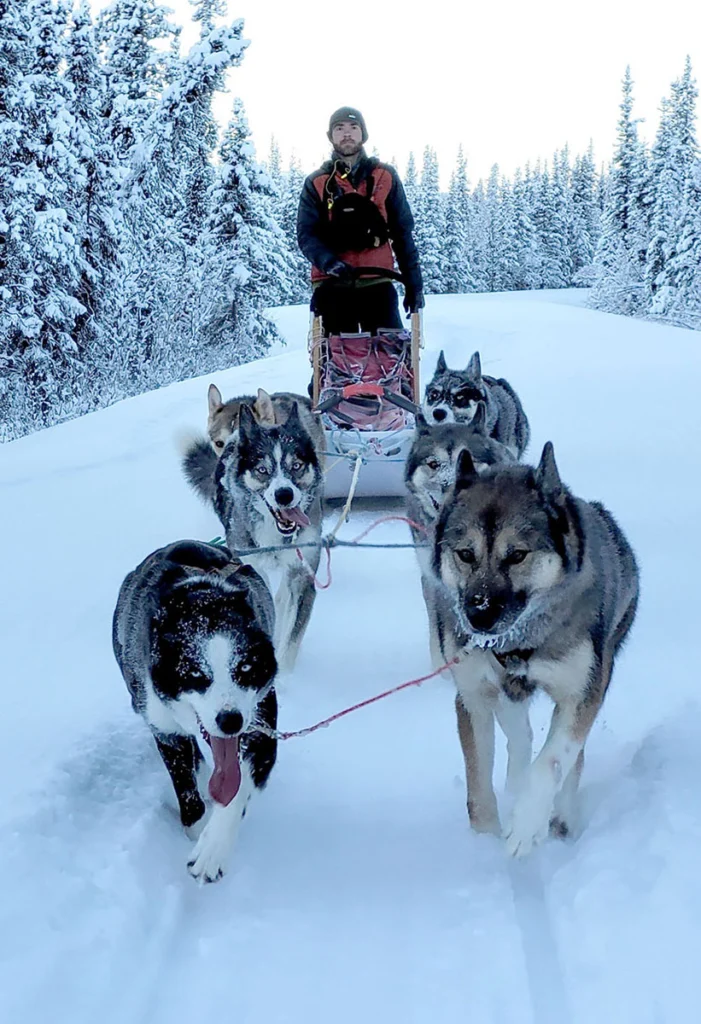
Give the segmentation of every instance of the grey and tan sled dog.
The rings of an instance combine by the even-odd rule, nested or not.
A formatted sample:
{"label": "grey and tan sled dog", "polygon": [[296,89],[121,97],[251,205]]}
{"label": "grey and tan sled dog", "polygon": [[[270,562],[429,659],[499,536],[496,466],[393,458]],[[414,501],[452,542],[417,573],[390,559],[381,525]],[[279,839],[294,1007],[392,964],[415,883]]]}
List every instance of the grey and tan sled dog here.
{"label": "grey and tan sled dog", "polygon": [[[320,544],[322,527],[323,476],[316,444],[301,418],[297,404],[293,402],[284,424],[269,426],[258,424],[249,406],[243,404],[240,409],[238,430],[230,438],[219,458],[207,442],[201,441],[191,445],[183,461],[185,476],[198,493],[213,505],[224,529],[228,546],[233,551],[254,551],[240,557],[267,577],[272,570],[282,570],[282,577],[276,596],[276,622],[275,647],[281,668],[290,670],[294,665],[300,644],[309,621],[316,594],[313,576],[318,568],[321,549],[298,547],[307,543]],[[278,551],[256,553],[255,548],[280,547]]]}
{"label": "grey and tan sled dog", "polygon": [[[612,515],[600,504],[575,498],[561,481],[551,443],[547,443],[537,469],[522,465],[490,467],[479,474],[468,451],[459,455],[455,486],[446,501],[436,525],[433,570],[441,585],[442,598],[437,613],[440,650],[445,661],[461,656],[453,671],[457,689],[458,729],[466,765],[469,819],[476,830],[501,834],[492,777],[494,753],[494,716],[506,734],[508,751],[507,785],[516,796],[506,835],[508,852],[523,856],[549,833],[565,837],[573,828],[576,795],[583,764],[585,741],[606,694],[617,655],[634,621],[640,583],[634,553]],[[536,759],[531,763],[532,736],[528,714],[528,697],[540,687],[555,703],[549,734]]]}
{"label": "grey and tan sled dog", "polygon": [[279,392],[271,395],[259,388],[256,396],[238,396],[224,402],[220,391],[215,384],[210,384],[208,391],[208,408],[207,431],[212,446],[219,456],[222,452],[226,443],[238,428],[241,405],[249,405],[257,421],[263,425],[273,426],[285,423],[293,406],[297,406],[300,418],[313,439],[319,454],[324,450],[324,437],[320,417],[313,414],[311,400],[306,396],[289,392]]}
{"label": "grey and tan sled dog", "polygon": [[405,465],[405,483],[407,490],[407,513],[421,573],[422,589],[428,615],[431,656],[434,668],[443,663],[438,644],[436,612],[437,604],[436,588],[437,582],[432,569],[432,549],[425,545],[432,544],[434,530],[445,498],[455,482],[457,459],[463,450],[469,451],[478,470],[501,463],[514,463],[516,459],[509,448],[486,435],[486,411],[484,402],[479,402],[473,419],[468,423],[445,422],[431,425],[420,412],[416,418],[416,434]]}
{"label": "grey and tan sled dog", "polygon": [[530,437],[529,424],[517,394],[505,379],[482,375],[479,352],[474,353],[465,370],[452,370],[447,367],[444,354],[441,350],[433,377],[426,387],[422,412],[430,423],[452,422],[467,423],[474,417],[480,401],[485,403],[486,423],[486,433],[511,449],[517,458],[521,458],[528,445]]}
{"label": "grey and tan sled dog", "polygon": [[[259,729],[276,730],[277,704],[273,685],[277,669],[272,640],[274,612],[272,598],[261,577],[251,568],[232,558],[227,549],[194,541],[181,541],[155,551],[127,576],[121,588],[113,622],[113,650],[130,693],[134,710],[142,716],[151,730],[177,796],[182,824],[191,835],[204,823],[187,866],[198,881],[216,881],[224,873],[249,797],[265,785],[276,759],[276,739]],[[207,786],[212,805],[208,818],[198,779],[204,766],[203,743],[211,748],[214,766]]]}

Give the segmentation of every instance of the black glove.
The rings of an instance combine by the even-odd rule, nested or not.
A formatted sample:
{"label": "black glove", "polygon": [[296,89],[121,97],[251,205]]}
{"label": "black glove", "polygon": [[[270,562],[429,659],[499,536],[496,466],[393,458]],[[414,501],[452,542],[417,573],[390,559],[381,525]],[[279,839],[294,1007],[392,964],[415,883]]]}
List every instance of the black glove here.
{"label": "black glove", "polygon": [[403,304],[405,311],[409,314],[416,312],[425,307],[424,295],[422,290],[415,290],[409,287],[405,287],[405,294]]}
{"label": "black glove", "polygon": [[326,268],[326,273],[330,276],[342,280],[349,279],[352,274],[353,268],[348,264],[339,260],[335,260],[331,265]]}

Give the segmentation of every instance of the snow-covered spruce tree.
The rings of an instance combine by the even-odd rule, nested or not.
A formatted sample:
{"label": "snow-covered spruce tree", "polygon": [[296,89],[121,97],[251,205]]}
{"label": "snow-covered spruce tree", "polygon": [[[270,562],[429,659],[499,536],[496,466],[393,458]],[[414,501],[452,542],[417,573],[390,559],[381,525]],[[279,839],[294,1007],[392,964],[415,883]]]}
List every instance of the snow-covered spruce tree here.
{"label": "snow-covered spruce tree", "polygon": [[512,190],[513,213],[517,270],[514,277],[514,287],[518,289],[534,289],[540,286],[540,262],[538,252],[538,237],[531,213],[529,181],[530,170],[527,166],[525,178],[519,168],[516,172]]}
{"label": "snow-covered spruce tree", "polygon": [[300,251],[297,241],[297,216],[300,198],[305,178],[297,157],[293,155],[290,159],[288,168],[282,177],[277,220],[284,234],[287,257],[290,301],[294,303],[308,302],[311,292],[309,263]]}
{"label": "snow-covered spruce tree", "polygon": [[569,153],[566,149],[554,154],[549,186],[544,195],[548,208],[547,219],[549,228],[544,237],[545,249],[545,276],[549,281],[549,287],[556,288],[569,287],[572,281],[573,267],[572,255],[573,243],[573,224],[570,176]]}
{"label": "snow-covered spruce tree", "polygon": [[410,152],[408,159],[403,183],[406,197],[415,221],[417,217],[420,200],[420,191],[417,168],[414,153]]}
{"label": "snow-covered spruce tree", "polygon": [[24,72],[13,82],[13,90],[6,99],[16,131],[10,157],[11,193],[3,215],[8,226],[4,285],[11,294],[3,320],[3,350],[13,372],[19,371],[23,427],[27,430],[50,424],[64,412],[72,410],[79,391],[83,359],[77,343],[78,325],[86,310],[76,298],[84,265],[79,242],[78,218],[71,200],[85,184],[85,175],[72,148],[75,120],[69,105],[69,91],[60,73],[65,61],[67,10],[58,0],[30,0],[21,11],[31,28],[24,60]]}
{"label": "snow-covered spruce tree", "polygon": [[481,179],[477,184],[470,197],[470,209],[468,227],[467,247],[470,254],[471,270],[474,282],[474,290],[480,292],[489,291],[488,276],[488,214],[484,184]]}
{"label": "snow-covered spruce tree", "polygon": [[445,213],[440,192],[438,160],[434,150],[427,146],[424,153],[418,207],[414,212],[416,223],[415,239],[421,263],[424,288],[428,294],[440,294],[445,290],[441,255],[445,233]]}
{"label": "snow-covered spruce tree", "polygon": [[97,23],[98,41],[103,54],[103,63],[106,80],[105,113],[109,119],[112,142],[118,160],[128,161],[131,150],[142,140],[146,123],[158,106],[159,98],[173,71],[173,53],[167,46],[178,38],[180,30],[168,20],[169,9],[153,0],[115,0],[101,11]]}
{"label": "snow-covered spruce tree", "polygon": [[143,128],[142,141],[129,152],[129,174],[122,187],[124,211],[130,230],[130,321],[133,337],[128,347],[126,373],[135,391],[201,372],[201,326],[210,313],[203,307],[205,260],[202,244],[194,229],[199,215],[191,178],[192,162],[204,159],[207,141],[196,137],[208,124],[210,102],[215,91],[223,87],[224,71],[240,63],[247,44],[241,37],[243,23],[239,20],[231,25],[216,27],[202,36],[181,62],[177,77],[162,92],[158,105]]}
{"label": "snow-covered spruce tree", "polygon": [[23,305],[22,290],[26,268],[26,257],[21,227],[24,222],[23,201],[15,192],[14,182],[20,166],[22,124],[19,117],[21,84],[30,64],[30,25],[27,0],[0,0],[0,308],[2,312],[0,319],[0,441],[8,440],[22,432],[21,422],[26,414],[22,358],[15,344]]}
{"label": "snow-covered spruce tree", "polygon": [[201,344],[208,357],[209,369],[223,368],[263,354],[279,336],[274,324],[264,313],[264,308],[280,299],[278,290],[287,270],[284,255],[284,238],[281,228],[272,217],[269,200],[271,192],[270,180],[255,160],[243,104],[236,98],[231,118],[223,137],[219,152],[220,168],[212,193],[206,245],[204,288],[206,318],[202,325]]}
{"label": "snow-covered spruce tree", "polygon": [[452,175],[445,210],[445,235],[443,252],[444,272],[444,291],[451,293],[465,293],[476,290],[470,266],[470,255],[468,247],[470,228],[470,196],[466,160],[461,146],[458,151],[457,164]]}
{"label": "snow-covered spruce tree", "polygon": [[597,176],[591,143],[589,149],[585,155],[576,158],[571,175],[572,237],[571,252],[573,283],[585,287],[593,283],[593,263],[600,232],[601,211],[599,205]]}
{"label": "snow-covered spruce tree", "polygon": [[673,296],[666,310],[667,317],[675,322],[701,331],[701,160],[697,159],[692,166],[687,178],[683,211],[679,226],[677,251],[663,272],[674,282]]}
{"label": "snow-covered spruce tree", "polygon": [[502,289],[501,265],[499,257],[500,233],[500,217],[499,208],[501,196],[501,176],[499,167],[496,163],[492,168],[485,188],[483,207],[484,283],[486,291],[498,291]]}
{"label": "snow-covered spruce tree", "polygon": [[645,280],[647,295],[647,309],[650,314],[664,317],[676,304],[677,283],[675,269],[678,265],[676,261],[686,220],[686,204],[695,191],[690,185],[691,171],[698,157],[698,146],[695,128],[697,91],[688,57],[683,76],[673,83],[670,98],[662,103],[660,123],[652,155],[650,176],[655,191],[650,220],[650,239],[646,255]]}
{"label": "snow-covered spruce tree", "polygon": [[518,262],[518,248],[516,224],[516,212],[512,187],[509,181],[502,178],[499,182],[496,203],[494,209],[494,237],[497,241],[497,249],[495,255],[495,284],[498,290],[516,290],[519,285],[520,270]]}
{"label": "snow-covered spruce tree", "polygon": [[115,328],[119,318],[117,303],[125,267],[122,250],[124,226],[117,200],[118,177],[109,138],[108,121],[104,114],[104,77],[101,72],[89,2],[83,0],[73,13],[73,22],[67,43],[65,79],[70,92],[70,105],[74,119],[71,146],[82,173],[77,180],[78,188],[71,197],[82,261],[81,272],[76,296],[86,311],[77,321],[77,342],[87,368],[81,383],[81,412],[105,403],[121,395],[118,377],[114,374],[116,332]]}
{"label": "snow-covered spruce tree", "polygon": [[595,259],[597,279],[590,298],[592,307],[612,312],[631,314],[642,312],[644,306],[644,284],[643,279],[647,246],[646,183],[648,172],[646,151],[638,136],[637,121],[633,116],[633,81],[628,67],[623,82],[623,98],[621,103],[617,134],[617,144],[608,179],[601,233]]}

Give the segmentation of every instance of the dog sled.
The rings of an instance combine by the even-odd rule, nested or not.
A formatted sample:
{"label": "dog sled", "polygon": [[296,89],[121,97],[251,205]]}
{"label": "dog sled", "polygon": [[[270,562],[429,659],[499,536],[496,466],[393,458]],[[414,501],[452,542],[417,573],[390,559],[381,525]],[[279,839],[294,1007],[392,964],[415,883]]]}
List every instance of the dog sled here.
{"label": "dog sled", "polygon": [[[344,498],[353,484],[356,496],[388,497],[404,495],[404,466],[414,438],[415,416],[420,404],[420,350],[423,345],[421,313],[411,313],[411,329],[378,329],[377,333],[354,333],[326,334],[321,316],[313,315],[309,343],[310,358],[313,370],[312,391],[313,408],[321,413],[326,443],[325,497]],[[383,269],[363,268],[356,271],[356,276],[376,275],[401,281],[401,275]]]}

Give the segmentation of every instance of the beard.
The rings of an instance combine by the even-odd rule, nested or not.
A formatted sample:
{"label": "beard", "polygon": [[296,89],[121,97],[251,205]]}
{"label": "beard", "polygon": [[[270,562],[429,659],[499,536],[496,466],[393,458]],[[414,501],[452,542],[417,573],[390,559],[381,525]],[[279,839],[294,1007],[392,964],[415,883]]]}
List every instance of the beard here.
{"label": "beard", "polygon": [[342,141],[335,146],[337,152],[344,157],[353,157],[360,153],[362,147],[362,143],[347,139]]}

